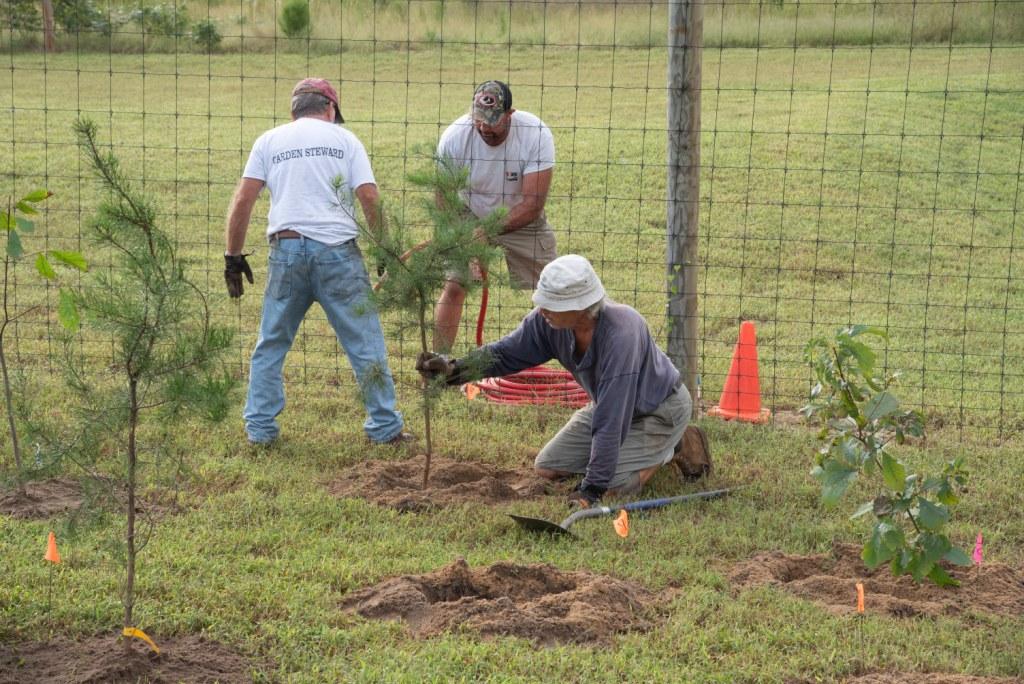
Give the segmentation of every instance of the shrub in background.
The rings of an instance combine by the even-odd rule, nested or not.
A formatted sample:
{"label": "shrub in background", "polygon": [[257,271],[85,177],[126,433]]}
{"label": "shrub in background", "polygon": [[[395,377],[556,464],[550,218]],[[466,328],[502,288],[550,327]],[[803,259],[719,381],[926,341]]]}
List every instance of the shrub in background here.
{"label": "shrub in background", "polygon": [[138,25],[145,34],[164,36],[180,36],[185,35],[189,25],[187,10],[182,6],[178,6],[171,4],[157,4],[150,6],[142,6],[131,12],[128,16],[130,21]]}
{"label": "shrub in background", "polygon": [[283,33],[289,38],[301,38],[309,35],[310,27],[310,10],[308,0],[286,0],[282,8],[279,20],[279,25]]}
{"label": "shrub in background", "polygon": [[2,19],[4,27],[12,31],[27,33],[40,31],[42,26],[39,4],[36,0],[1,0],[0,9],[3,13]]}
{"label": "shrub in background", "polygon": [[215,22],[211,19],[207,18],[196,22],[193,26],[191,32],[192,42],[203,51],[209,53],[215,52],[219,47],[222,41],[222,36],[219,31]]}

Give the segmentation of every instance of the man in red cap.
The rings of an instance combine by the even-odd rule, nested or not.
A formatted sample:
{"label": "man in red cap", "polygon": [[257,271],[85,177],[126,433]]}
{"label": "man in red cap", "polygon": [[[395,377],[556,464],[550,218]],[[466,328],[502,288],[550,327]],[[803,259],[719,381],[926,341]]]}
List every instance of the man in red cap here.
{"label": "man in red cap", "polygon": [[230,297],[243,295],[243,275],[251,285],[254,280],[243,249],[253,207],[264,186],[270,191],[271,199],[266,236],[270,244],[268,274],[258,340],[252,356],[247,401],[243,415],[250,443],[269,444],[280,434],[276,418],[285,406],[282,367],[300,324],[314,300],[322,306],[355,372],[367,414],[363,427],[371,442],[397,444],[413,439],[403,431],[403,417],[395,408],[395,392],[378,315],[368,300],[370,285],[356,238],[360,229],[355,216],[357,200],[371,229],[381,229],[378,190],[366,151],[354,134],[336,124],[343,122],[336,91],[324,78],[306,78],[294,86],[291,101],[291,122],[267,131],[256,140],[230,206],[226,230],[225,279]]}
{"label": "man in red cap", "polygon": [[[503,249],[512,286],[518,289],[530,289],[535,286],[541,270],[557,256],[555,237],[544,211],[555,162],[555,148],[551,131],[536,115],[512,108],[512,92],[504,82],[493,80],[480,84],[475,91],[471,111],[451,124],[442,135],[437,148],[437,156],[468,172],[468,190],[462,198],[468,211],[481,219],[502,206],[507,209],[502,232],[495,240]],[[452,271],[435,310],[435,349],[447,351],[454,345],[466,292],[461,284],[468,277],[480,277],[474,265],[452,263]]]}

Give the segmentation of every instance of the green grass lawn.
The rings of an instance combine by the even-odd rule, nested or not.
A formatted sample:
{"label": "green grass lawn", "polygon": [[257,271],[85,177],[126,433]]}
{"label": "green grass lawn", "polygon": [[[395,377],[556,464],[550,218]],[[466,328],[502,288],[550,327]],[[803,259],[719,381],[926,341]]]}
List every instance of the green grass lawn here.
{"label": "green grass lawn", "polygon": [[[349,371],[321,313],[313,312],[290,357],[283,443],[266,454],[249,452],[237,417],[218,427],[186,426],[164,446],[193,456],[186,512],[164,520],[140,558],[138,625],[154,636],[201,631],[275,664],[284,681],[829,681],[874,669],[1024,676],[1024,622],[985,614],[906,620],[868,616],[859,639],[851,621],[771,589],[734,594],[725,580],[731,565],[761,550],[825,552],[834,539],[857,541],[866,528],[820,506],[810,469],[815,446],[810,430],[707,423],[716,457],[714,484],[752,483],[749,491],[728,500],[637,516],[625,543],[604,523],[581,523],[576,544],[527,537],[512,528],[502,508],[466,507],[423,515],[403,515],[328,495],[320,484],[345,465],[397,455],[365,444]],[[963,449],[975,479],[950,531],[963,548],[983,529],[988,561],[1024,563],[1021,418],[1024,414],[1020,244],[1024,47],[919,47],[711,49],[704,52],[700,256],[700,363],[705,399],[718,397],[741,318],[758,321],[763,396],[774,407],[800,406],[810,382],[800,352],[808,338],[850,322],[882,325],[891,332],[884,363],[905,373],[899,396],[929,413],[929,440],[902,455],[933,470]],[[369,148],[385,201],[413,222],[423,217],[405,174],[449,122],[465,110],[474,83],[492,76],[510,80],[518,107],[539,114],[554,129],[559,159],[548,210],[563,251],[591,257],[614,298],[640,308],[664,341],[665,52],[658,48],[430,45],[410,52],[382,44],[380,48],[334,53],[134,54],[8,54],[9,86],[0,91],[0,157],[5,195],[44,186],[56,193],[31,243],[83,249],[100,269],[106,261],[81,240],[98,192],[73,142],[70,123],[82,114],[95,119],[125,166],[156,198],[220,316],[239,329],[233,363],[242,374],[255,337],[266,253],[258,219],[249,234],[258,285],[236,305],[222,295],[223,214],[253,139],[287,117],[287,97],[296,79],[315,73],[339,82],[345,118]],[[366,622],[336,610],[344,593],[393,574],[431,571],[461,555],[474,566],[509,559],[610,573],[658,588],[680,586],[665,623],[647,635],[619,637],[611,647],[538,649],[515,639],[480,642],[467,634],[414,642],[397,625]],[[61,536],[65,562],[55,574],[61,600],[46,614],[45,532],[63,523],[0,521],[0,640],[106,632],[119,625],[118,566],[109,551],[120,527],[111,517]],[[558,429],[568,412],[495,407],[450,396],[439,409],[437,449],[446,455],[504,465],[521,464]],[[56,352],[55,292],[36,284],[28,265],[18,270],[15,310],[48,301],[15,329],[18,364],[37,372],[43,405],[58,421],[63,414]],[[384,316],[405,413],[420,432],[412,368],[413,338]],[[499,285],[492,294],[487,339],[510,330],[529,308],[528,296]],[[560,520],[566,510],[555,500],[516,509]],[[81,342],[101,365],[110,350],[86,333]],[[654,480],[654,494],[679,492],[666,474]]]}
{"label": "green grass lawn", "polygon": [[[904,371],[905,397],[942,423],[958,425],[964,438],[997,438],[1020,431],[1024,394],[1019,389],[1024,353],[1019,262],[1024,88],[1024,47],[926,46],[862,48],[709,49],[704,54],[699,285],[699,363],[705,398],[717,399],[742,318],[758,322],[764,399],[776,408],[800,406],[809,384],[801,349],[809,338],[851,322],[879,325],[890,331],[885,366]],[[516,105],[540,115],[555,130],[558,164],[548,208],[563,253],[580,252],[593,260],[614,298],[640,308],[661,340],[665,332],[665,51],[656,49],[519,46],[514,63],[506,49],[439,44],[410,52],[396,49],[328,55],[235,54],[210,57],[182,54],[11,54],[11,87],[0,94],[0,106],[11,111],[0,123],[0,161],[9,193],[43,185],[54,191],[42,234],[50,246],[77,246],[97,192],[73,145],[70,124],[79,115],[96,119],[129,170],[158,198],[169,227],[195,259],[197,276],[240,332],[238,363],[243,366],[257,325],[259,296],[246,297],[237,310],[221,295],[220,259],[225,208],[254,138],[265,129],[286,120],[288,95],[295,80],[314,72],[339,81],[344,113],[370,151],[386,204],[413,222],[420,220],[419,198],[404,179],[448,123],[464,111],[474,83],[497,76],[513,83]],[[293,372],[333,375],[344,366],[322,317],[309,319],[292,360]],[[529,307],[527,296],[498,286],[488,318],[487,340],[509,330]],[[23,352],[32,353],[54,336],[48,316],[38,315],[17,331]],[[249,236],[260,289],[265,278],[260,204]],[[17,300],[27,304],[44,296],[26,283]],[[404,358],[409,351],[394,328],[394,355]]]}
{"label": "green grass lawn", "polygon": [[[896,619],[869,614],[859,637],[853,620],[773,589],[734,593],[726,580],[730,567],[758,551],[778,549],[791,553],[828,552],[833,540],[856,541],[866,532],[864,524],[845,519],[867,490],[857,486],[847,506],[828,512],[819,505],[817,486],[807,474],[814,448],[811,431],[706,422],[718,469],[709,486],[750,483],[748,491],[714,503],[680,506],[633,517],[629,540],[614,536],[609,520],[579,522],[576,542],[525,535],[504,515],[511,511],[559,520],[567,513],[560,499],[508,507],[462,507],[425,514],[400,514],[355,500],[334,500],[321,485],[340,469],[368,458],[395,458],[395,453],[363,444],[361,418],[345,393],[327,394],[304,385],[290,392],[291,405],[283,417],[284,442],[267,453],[244,448],[239,425],[185,426],[168,446],[193,453],[194,480],[183,494],[186,512],[163,520],[139,560],[137,624],[153,636],[200,632],[276,664],[279,681],[706,681],[727,682],[840,681],[843,676],[873,670],[928,671],[1011,676],[1024,674],[1022,620],[974,611],[957,617]],[[429,572],[460,556],[476,567],[502,560],[551,563],[565,570],[584,569],[635,580],[651,588],[679,587],[662,624],[646,635],[620,636],[611,646],[538,649],[519,639],[479,640],[468,634],[423,641],[410,640],[397,624],[368,621],[340,613],[337,606],[346,592],[395,574]],[[67,533],[59,523],[0,521],[0,555],[7,560],[0,590],[0,641],[107,632],[119,625],[118,562],[110,547],[121,526],[110,516]],[[1024,562],[1020,443],[1000,448],[977,448],[968,453],[975,478],[949,532],[956,543],[968,549],[978,529],[986,536],[986,562]],[[518,465],[559,427],[568,412],[472,405],[454,394],[443,402],[437,429],[439,453],[500,465]],[[41,558],[49,528],[56,527],[65,561],[55,572],[55,608],[45,612],[47,568]],[[936,434],[920,449],[903,449],[903,458],[932,467],[958,452],[947,434]],[[665,473],[656,476],[650,493],[664,496],[686,490]],[[413,428],[419,423],[413,399],[402,402]]]}

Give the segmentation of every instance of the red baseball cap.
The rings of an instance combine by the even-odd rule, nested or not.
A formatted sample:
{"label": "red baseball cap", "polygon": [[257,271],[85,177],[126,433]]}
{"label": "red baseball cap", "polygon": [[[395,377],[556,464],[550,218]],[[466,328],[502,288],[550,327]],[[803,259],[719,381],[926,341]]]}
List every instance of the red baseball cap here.
{"label": "red baseball cap", "polygon": [[293,97],[300,94],[309,93],[314,93],[319,94],[325,97],[333,103],[335,111],[335,123],[344,123],[344,119],[341,115],[338,96],[336,91],[326,79],[320,78],[306,78],[297,83],[292,92]]}

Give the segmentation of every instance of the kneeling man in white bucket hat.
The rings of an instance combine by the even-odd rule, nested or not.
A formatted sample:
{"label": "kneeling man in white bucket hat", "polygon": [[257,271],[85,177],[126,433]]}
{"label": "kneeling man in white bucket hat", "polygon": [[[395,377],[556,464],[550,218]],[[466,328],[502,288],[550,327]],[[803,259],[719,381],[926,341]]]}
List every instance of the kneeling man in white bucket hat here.
{"label": "kneeling man in white bucket hat", "polygon": [[692,400],[676,368],[654,342],[644,318],[632,307],[609,300],[592,264],[580,255],[566,255],[556,259],[543,268],[532,300],[536,306],[511,334],[456,361],[433,353],[421,354],[415,367],[428,380],[441,375],[450,386],[482,378],[504,376],[556,359],[569,371],[591,399],[539,453],[534,466],[540,475],[554,480],[576,474],[584,476],[569,500],[584,506],[593,505],[605,495],[625,496],[637,493],[660,466],[673,462],[684,476],[699,476],[711,470],[705,439],[685,440],[702,446],[695,472],[692,453],[684,453],[682,438],[692,411]]}

